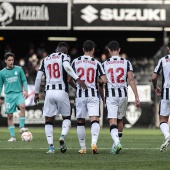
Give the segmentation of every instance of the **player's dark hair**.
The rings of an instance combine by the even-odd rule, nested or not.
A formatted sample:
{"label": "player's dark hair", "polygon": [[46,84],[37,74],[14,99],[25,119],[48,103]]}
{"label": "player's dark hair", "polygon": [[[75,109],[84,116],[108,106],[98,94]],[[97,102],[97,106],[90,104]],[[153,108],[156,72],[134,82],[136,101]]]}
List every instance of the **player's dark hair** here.
{"label": "player's dark hair", "polygon": [[170,40],[168,43],[168,48],[170,48]]}
{"label": "player's dark hair", "polygon": [[95,48],[95,43],[92,41],[90,40],[88,40],[84,42],[83,45],[84,51],[87,52],[92,51],[93,48]]}
{"label": "player's dark hair", "polygon": [[11,57],[15,58],[15,54],[10,52],[6,52],[8,53],[5,53],[4,58],[6,60],[9,58],[7,57]]}
{"label": "player's dark hair", "polygon": [[56,52],[59,52],[68,53],[68,44],[64,42],[60,42],[57,47]]}
{"label": "player's dark hair", "polygon": [[110,41],[108,44],[108,48],[112,51],[118,51],[120,47],[118,42],[116,41]]}

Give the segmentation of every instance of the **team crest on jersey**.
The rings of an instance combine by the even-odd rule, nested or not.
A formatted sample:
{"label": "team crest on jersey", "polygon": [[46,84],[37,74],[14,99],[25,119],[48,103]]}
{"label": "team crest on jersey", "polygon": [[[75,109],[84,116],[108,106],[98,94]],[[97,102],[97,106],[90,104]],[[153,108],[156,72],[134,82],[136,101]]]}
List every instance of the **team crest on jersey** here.
{"label": "team crest on jersey", "polygon": [[18,75],[17,71],[16,70],[14,74],[17,75]]}

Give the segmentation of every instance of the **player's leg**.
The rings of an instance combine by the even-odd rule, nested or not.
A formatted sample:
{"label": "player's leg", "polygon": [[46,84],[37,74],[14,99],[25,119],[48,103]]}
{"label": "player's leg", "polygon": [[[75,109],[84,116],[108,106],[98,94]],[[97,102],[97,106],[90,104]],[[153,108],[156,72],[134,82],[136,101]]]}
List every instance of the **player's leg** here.
{"label": "player's leg", "polygon": [[100,131],[99,118],[100,114],[99,116],[99,98],[95,97],[88,97],[88,101],[87,105],[89,117],[91,122],[91,141],[92,153],[94,154],[98,154],[97,145],[99,135]]}
{"label": "player's leg", "polygon": [[24,132],[28,131],[28,128],[25,127],[25,104],[19,104],[19,106],[18,106],[20,110],[20,114],[19,123],[20,133],[22,134]]}
{"label": "player's leg", "polygon": [[118,154],[119,152],[122,148],[121,143],[120,145],[120,140],[118,134],[117,119],[118,118],[111,118],[109,119],[110,129],[110,133],[112,138],[114,142],[114,143],[110,152],[110,153],[114,154]]}
{"label": "player's leg", "polygon": [[124,128],[123,121],[123,117],[125,117],[126,113],[126,111],[128,103],[128,98],[126,97],[123,97],[119,98],[119,112],[117,122],[118,130],[119,138],[121,141],[123,134],[123,126]]}
{"label": "player's leg", "polygon": [[109,121],[110,129],[110,134],[113,141],[112,149],[111,149],[110,153],[114,154],[118,154],[119,152],[122,148],[122,146],[121,146],[118,134],[117,117],[118,117],[119,105],[119,98],[117,97],[107,97],[106,99],[106,103],[108,112],[108,116],[107,117]]}
{"label": "player's leg", "polygon": [[25,106],[26,108],[25,104],[25,100],[23,96],[23,94],[21,94],[17,96],[16,99],[16,104],[19,108],[20,112],[19,125],[21,135],[23,132],[29,131],[27,130],[29,129],[25,127]]}
{"label": "player's leg", "polygon": [[166,151],[167,148],[170,143],[170,138],[169,127],[168,122],[170,113],[170,109],[169,107],[170,101],[165,100],[161,100],[160,105],[159,119],[160,123],[160,128],[164,136],[165,140],[161,146],[160,149],[161,152]]}
{"label": "player's leg", "polygon": [[167,148],[170,142],[170,140],[169,127],[168,122],[169,116],[159,116],[160,122],[160,128],[164,136],[165,140],[161,146],[160,149],[161,152],[166,151]]}
{"label": "player's leg", "polygon": [[86,152],[86,136],[85,123],[85,119],[79,118],[77,120],[77,134],[79,143],[81,148],[78,152],[82,154],[85,154]]}
{"label": "player's leg", "polygon": [[87,113],[86,100],[88,99],[84,98],[76,98],[75,103],[76,112],[77,124],[77,135],[80,147],[80,150],[78,152],[81,154],[85,154],[86,152],[86,136],[85,123],[86,113]]}
{"label": "player's leg", "polygon": [[49,151],[48,149],[47,153],[54,153],[55,150],[53,142],[53,127],[54,119],[57,113],[58,113],[58,109],[56,103],[55,103],[56,101],[55,96],[57,96],[57,92],[56,94],[55,90],[48,90],[47,89],[44,103],[43,112],[43,116],[45,116],[45,131],[47,142],[49,146]]}
{"label": "player's leg", "polygon": [[53,128],[54,116],[52,117],[45,117],[45,131],[47,142],[49,146],[49,151],[48,149],[47,153],[54,153],[55,149],[54,150],[53,139]]}
{"label": "player's leg", "polygon": [[63,119],[62,126],[61,134],[59,139],[60,151],[63,153],[65,153],[67,149],[65,141],[67,135],[71,127],[71,109],[69,97],[67,92],[60,90],[59,89],[57,94],[59,97],[57,98],[57,102],[58,112],[61,113]]}
{"label": "player's leg", "polygon": [[8,120],[8,127],[11,138],[7,141],[10,142],[15,142],[16,141],[15,134],[15,127],[13,121],[13,114],[7,114]]}
{"label": "player's leg", "polygon": [[118,131],[119,140],[121,141],[123,134],[123,118],[121,119],[117,119],[117,123]]}
{"label": "player's leg", "polygon": [[100,129],[99,120],[97,116],[90,116],[91,126],[91,140],[92,154],[98,154],[97,145],[99,135],[100,131]]}
{"label": "player's leg", "polygon": [[16,141],[15,134],[15,128],[13,120],[13,114],[16,110],[15,97],[16,96],[10,95],[6,95],[5,100],[5,112],[7,115],[8,121],[7,119],[8,124],[8,128],[10,135],[11,138],[7,141],[9,142],[14,142]]}
{"label": "player's leg", "polygon": [[62,128],[61,134],[59,139],[60,151],[63,153],[65,153],[67,149],[65,142],[66,137],[71,127],[71,123],[70,116],[66,117],[63,117]]}

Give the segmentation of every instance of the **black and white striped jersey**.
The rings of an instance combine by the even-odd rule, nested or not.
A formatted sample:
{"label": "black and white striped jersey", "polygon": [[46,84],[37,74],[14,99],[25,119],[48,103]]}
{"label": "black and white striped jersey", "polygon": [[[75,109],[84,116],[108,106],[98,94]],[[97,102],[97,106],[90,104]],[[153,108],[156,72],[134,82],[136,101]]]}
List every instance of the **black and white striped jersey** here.
{"label": "black and white striped jersey", "polygon": [[81,56],[73,60],[72,65],[72,67],[75,72],[79,77],[82,81],[84,81],[87,87],[87,89],[86,90],[80,89],[79,85],[77,83],[76,86],[77,88],[76,93],[76,97],[98,97],[97,80],[98,77],[105,75],[104,69],[103,68],[100,62],[92,57],[83,55],[85,56]]}
{"label": "black and white striped jersey", "polygon": [[155,66],[154,73],[155,73],[159,75],[162,74],[162,93],[161,95],[162,99],[170,100],[170,55],[169,55],[162,57],[158,62],[158,63],[156,67]]}
{"label": "black and white striped jersey", "polygon": [[112,56],[112,57],[108,59],[102,64],[107,77],[106,91],[105,93],[106,97],[127,97],[128,88],[127,81],[127,74],[129,71],[133,71],[132,65],[131,65],[130,61],[127,60],[118,56]]}
{"label": "black and white striped jersey", "polygon": [[70,62],[70,56],[67,55],[63,53],[59,52],[57,53],[53,53],[49,55],[45,58],[44,59],[41,64],[39,68],[39,71],[43,71],[45,75],[46,79],[46,83],[45,90],[49,90],[53,89],[64,90],[67,92],[68,92],[67,73],[63,67],[63,61]]}

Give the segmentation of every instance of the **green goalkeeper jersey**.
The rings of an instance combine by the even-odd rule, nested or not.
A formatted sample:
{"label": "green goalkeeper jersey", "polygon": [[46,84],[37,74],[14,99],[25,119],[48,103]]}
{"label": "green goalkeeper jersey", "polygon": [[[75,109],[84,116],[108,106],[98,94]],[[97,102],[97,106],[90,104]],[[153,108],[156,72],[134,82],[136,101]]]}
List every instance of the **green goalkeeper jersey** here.
{"label": "green goalkeeper jersey", "polygon": [[5,95],[11,94],[14,93],[19,93],[23,91],[23,86],[25,91],[28,91],[28,87],[26,77],[22,68],[18,66],[15,66],[11,69],[9,69],[5,68],[0,71],[0,96],[1,98],[1,94],[3,86],[4,84],[4,91]]}

